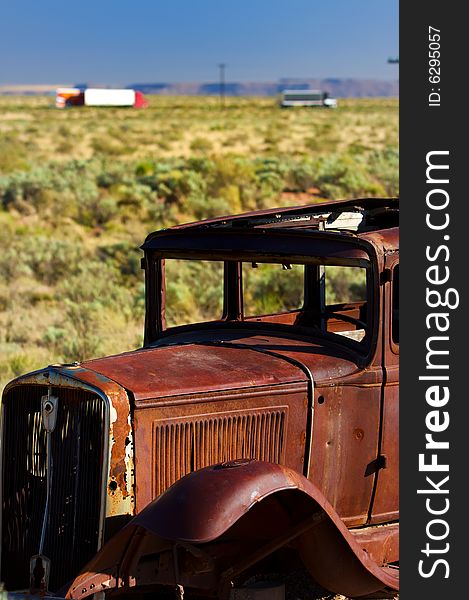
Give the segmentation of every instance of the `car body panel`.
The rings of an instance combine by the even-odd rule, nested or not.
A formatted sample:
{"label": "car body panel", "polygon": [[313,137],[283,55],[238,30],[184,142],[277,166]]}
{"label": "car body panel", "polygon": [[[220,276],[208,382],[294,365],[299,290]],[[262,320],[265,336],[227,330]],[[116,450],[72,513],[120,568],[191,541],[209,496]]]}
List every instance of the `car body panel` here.
{"label": "car body panel", "polygon": [[[181,479],[140,514],[86,566],[70,587],[67,596],[78,600],[91,594],[105,581],[105,586],[119,587],[123,591],[130,586],[149,585],[144,569],[139,566],[149,559],[155,565],[161,564],[156,554],[149,554],[157,548],[144,541],[148,535],[164,542],[170,542],[172,547],[187,548],[194,557],[200,557],[203,566],[196,567],[192,563],[190,572],[185,572],[184,562],[179,563],[179,578],[190,589],[191,576],[217,569],[218,558],[214,548],[228,539],[234,547],[243,546],[243,556],[230,556],[228,569],[223,570],[227,557],[224,556],[220,566],[222,582],[218,590],[219,597],[224,598],[225,583],[232,580],[254,559],[261,555],[265,556],[287,544],[295,544],[315,580],[328,589],[356,598],[398,589],[398,575],[396,571],[380,566],[365,552],[366,540],[364,535],[356,539],[345,526],[321,492],[309,481],[294,471],[276,464],[254,461],[233,461],[197,471]],[[158,568],[153,568],[153,582],[159,581]],[[162,573],[162,583],[169,575]]]}

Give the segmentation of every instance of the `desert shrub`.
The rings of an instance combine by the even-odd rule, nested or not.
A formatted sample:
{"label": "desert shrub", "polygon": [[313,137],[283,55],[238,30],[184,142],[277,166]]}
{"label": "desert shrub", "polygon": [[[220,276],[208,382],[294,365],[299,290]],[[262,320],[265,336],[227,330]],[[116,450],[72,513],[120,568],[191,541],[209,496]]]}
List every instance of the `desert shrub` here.
{"label": "desert shrub", "polygon": [[294,264],[290,270],[282,271],[282,265],[276,264],[259,264],[256,269],[245,263],[243,267],[243,280],[245,315],[257,315],[274,313],[299,308],[302,304],[304,281],[303,268]]}
{"label": "desert shrub", "polygon": [[326,296],[328,304],[340,303],[345,301],[358,301],[363,299],[366,291],[366,276],[365,269],[360,269],[354,268],[330,266],[326,268]]}
{"label": "desert shrub", "polygon": [[100,192],[97,182],[98,163],[91,161],[71,161],[60,166],[55,164],[36,169],[30,173],[29,177],[17,178],[11,180],[3,195],[4,204],[18,208],[19,200],[31,207],[39,214],[52,213],[55,221],[59,216],[68,216],[85,225],[101,224],[109,219],[110,206],[105,204],[102,208],[99,204]]}
{"label": "desert shrub", "polygon": [[43,340],[49,344],[55,344],[65,361],[82,360],[91,357],[101,352],[105,340],[116,334],[108,327],[111,320],[110,315],[117,314],[125,320],[132,318],[133,296],[123,285],[118,272],[112,265],[106,263],[90,261],[79,265],[77,271],[70,277],[59,282],[57,289],[57,293],[60,298],[64,313],[61,317],[60,322],[53,327],[66,331],[63,337],[59,331],[49,329],[49,335]]}
{"label": "desert shrub", "polygon": [[58,127],[57,132],[60,137],[68,139],[73,137],[73,133],[71,129],[68,125],[64,124],[62,124]]}
{"label": "desert shrub", "polygon": [[252,186],[255,182],[256,175],[253,162],[242,158],[242,157],[228,155],[214,158],[209,174],[209,192],[216,192],[231,184],[247,187]]}
{"label": "desert shrub", "polygon": [[[6,248],[0,256],[0,277],[8,283],[23,277],[34,279],[47,285],[53,285],[74,270],[79,262],[86,259],[86,254],[80,244],[74,241],[56,239],[42,235],[31,234],[26,236],[10,236]],[[45,296],[49,297],[49,291]]]}
{"label": "desert shrub", "polygon": [[21,142],[11,135],[6,135],[1,137],[0,138],[0,175],[3,174],[19,170],[25,170],[29,168],[29,165],[27,159],[27,148],[25,144]]}
{"label": "desert shrub", "polygon": [[198,138],[194,138],[190,144],[190,149],[194,152],[198,152],[204,154],[209,153],[213,148],[213,144],[208,139],[200,137],[196,137]]}
{"label": "desert shrub", "polygon": [[57,240],[43,236],[33,237],[33,240],[26,239],[27,247],[21,252],[22,264],[30,268],[32,274],[36,279],[49,285],[53,285],[75,271],[79,263],[88,259],[81,246],[75,242],[64,240]]}
{"label": "desert shrub", "polygon": [[349,156],[335,155],[331,155],[326,157],[321,157],[316,164],[316,173],[315,182],[325,196],[330,198],[334,198],[346,196],[358,197],[362,195],[369,195],[373,196],[384,195],[385,191],[383,185],[369,174],[367,167],[365,162],[353,159]]}
{"label": "desert shrub", "polygon": [[8,363],[13,377],[17,377],[22,374],[26,372],[31,371],[34,367],[34,363],[31,357],[27,353],[23,352],[19,352],[9,357]]}
{"label": "desert shrub", "polygon": [[68,299],[70,301],[77,304],[84,303],[95,303],[100,306],[120,310],[127,310],[130,297],[128,292],[121,284],[120,276],[118,270],[111,264],[101,262],[97,260],[89,260],[78,264],[76,270],[68,277],[61,280],[57,287],[57,292],[60,298]]}
{"label": "desert shrub", "polygon": [[96,185],[100,188],[108,189],[114,185],[117,185],[125,182],[134,177],[134,173],[129,173],[129,169],[127,164],[119,161],[109,161],[107,158],[99,162],[99,170],[96,174]]}
{"label": "desert shrub", "polygon": [[352,155],[358,155],[360,156],[369,153],[372,148],[368,145],[364,144],[361,140],[356,140],[350,144],[347,149],[348,154]]}
{"label": "desert shrub", "polygon": [[167,308],[166,316],[168,326],[178,325],[220,318],[222,314],[223,292],[223,263],[206,261],[168,260],[166,264],[167,300],[166,304]]}
{"label": "desert shrub", "polygon": [[67,325],[64,336],[61,340],[60,349],[63,358],[66,362],[81,361],[95,356],[100,352],[101,346],[101,339],[99,327],[101,322],[99,307],[97,303],[87,302],[78,304],[67,300],[64,302],[65,314],[65,318]]}
{"label": "desert shrub", "polygon": [[97,194],[95,176],[96,164],[79,161],[71,161],[63,165],[51,164],[38,167],[28,172],[16,172],[7,177],[0,178],[0,199],[4,208],[13,208],[24,214],[53,212],[55,217],[60,214],[75,214],[78,200]]}
{"label": "desert shrub", "polygon": [[167,159],[141,161],[134,163],[96,159],[85,161],[69,161],[61,165],[47,164],[27,172],[18,172],[0,177],[0,200],[4,208],[16,210],[25,215],[36,214],[54,219],[68,217],[87,227],[102,227],[113,221],[149,221],[162,226],[227,213],[265,207],[281,201],[280,195],[283,190],[304,191],[317,186],[325,197],[337,197],[367,195],[396,194],[398,187],[397,168],[399,155],[393,146],[382,150],[371,151],[366,154],[335,154],[321,156],[317,159],[288,157],[260,157],[253,159],[230,154],[209,157],[197,156],[187,159]]}
{"label": "desert shrub", "polygon": [[258,159],[255,164],[257,184],[258,188],[258,195],[263,199],[272,199],[277,196],[285,187],[285,180],[288,169],[287,165],[283,161],[271,159]]}
{"label": "desert shrub", "polygon": [[386,195],[395,196],[399,195],[399,153],[397,148],[393,146],[389,146],[381,150],[373,151],[369,156],[368,164],[369,172],[378,179],[384,188]]}
{"label": "desert shrub", "polygon": [[[141,321],[145,313],[145,286],[144,282],[138,282],[136,286],[132,290],[132,313],[135,317]],[[136,346],[141,345],[140,339],[136,344]]]}
{"label": "desert shrub", "polygon": [[30,332],[31,324],[28,319],[22,318],[21,315],[25,309],[21,302],[14,299],[10,306],[6,321],[5,319],[2,335],[3,341],[8,344],[20,347],[28,343],[33,337]]}
{"label": "desert shrub", "polygon": [[164,135],[164,139],[167,144],[169,144],[173,142],[181,141],[184,137],[184,133],[182,129],[180,129],[179,125],[173,124],[168,131],[166,131]]}
{"label": "desert shrub", "polygon": [[244,134],[240,133],[236,133],[226,137],[222,142],[222,145],[228,147],[243,143],[245,141],[246,137]]}
{"label": "desert shrub", "polygon": [[116,268],[123,278],[138,278],[141,273],[140,261],[142,253],[138,246],[133,244],[128,241],[123,241],[115,244],[104,246],[100,246],[97,251],[98,258],[104,263],[109,264]]}
{"label": "desert shrub", "polygon": [[65,338],[67,334],[67,330],[65,328],[56,326],[49,326],[44,333],[42,338],[42,342],[44,346],[51,350],[54,355],[62,355],[62,350]]}
{"label": "desert shrub", "polygon": [[253,162],[236,156],[228,155],[214,158],[210,169],[207,175],[207,194],[211,197],[223,197],[227,196],[232,201],[230,203],[234,212],[238,212],[241,210],[251,209],[256,207],[256,177],[255,166]]}
{"label": "desert shrub", "polygon": [[99,155],[114,156],[120,156],[132,153],[136,149],[113,137],[103,137],[99,136],[92,139],[90,144],[95,154]]}
{"label": "desert shrub", "polygon": [[155,165],[153,161],[145,160],[138,163],[135,168],[135,175],[138,177],[146,176],[150,176],[154,174],[155,170]]}
{"label": "desert shrub", "polygon": [[200,175],[204,177],[208,176],[211,171],[213,170],[214,166],[213,160],[211,158],[199,156],[194,156],[188,158],[185,162],[188,169],[194,171]]}
{"label": "desert shrub", "polygon": [[176,204],[185,210],[190,209],[190,198],[194,196],[199,196],[205,193],[206,183],[201,175],[195,171],[187,168],[184,163],[169,165],[174,168],[164,168],[159,163],[156,177],[157,185],[157,195],[164,199],[166,207],[172,204]]}
{"label": "desert shrub", "polygon": [[56,147],[56,151],[61,154],[72,154],[75,148],[73,141],[66,139],[58,143]]}
{"label": "desert shrub", "polygon": [[305,147],[309,150],[313,152],[320,152],[323,148],[323,146],[320,138],[316,136],[312,137],[309,137],[304,140]]}
{"label": "desert shrub", "polygon": [[0,279],[9,285],[14,279],[24,275],[30,276],[32,274],[30,268],[24,264],[22,252],[23,248],[19,249],[17,244],[15,244],[4,238],[2,246],[4,246],[0,255]]}
{"label": "desert shrub", "polygon": [[145,220],[147,217],[147,213],[156,196],[155,192],[148,186],[129,178],[119,184],[112,185],[109,189],[109,193],[117,202],[118,215],[121,220],[126,221],[133,219]]}
{"label": "desert shrub", "polygon": [[159,139],[155,139],[153,138],[150,143],[156,143],[158,149],[165,151],[169,151],[172,147],[172,141],[164,137],[160,137]]}
{"label": "desert shrub", "polygon": [[111,197],[101,197],[98,195],[89,195],[81,198],[78,207],[78,212],[77,221],[83,225],[92,227],[105,225],[118,214],[118,208],[116,200]]}
{"label": "desert shrub", "polygon": [[317,175],[315,167],[311,161],[301,160],[302,161],[297,161],[291,164],[288,173],[286,177],[288,188],[294,191],[299,191],[303,192],[317,184]]}
{"label": "desert shrub", "polygon": [[201,220],[205,218],[211,218],[226,215],[236,211],[235,205],[239,205],[239,198],[237,195],[237,190],[235,187],[234,194],[238,197],[234,204],[232,199],[226,194],[222,197],[208,197],[205,195],[197,195],[195,194],[190,197],[190,206],[195,220]]}
{"label": "desert shrub", "polygon": [[226,123],[221,121],[216,121],[209,127],[210,131],[225,131],[226,129]]}
{"label": "desert shrub", "polygon": [[187,179],[186,174],[182,169],[174,168],[165,172],[157,174],[157,191],[159,196],[164,198],[167,202],[177,202],[179,201],[190,192],[190,185]]}

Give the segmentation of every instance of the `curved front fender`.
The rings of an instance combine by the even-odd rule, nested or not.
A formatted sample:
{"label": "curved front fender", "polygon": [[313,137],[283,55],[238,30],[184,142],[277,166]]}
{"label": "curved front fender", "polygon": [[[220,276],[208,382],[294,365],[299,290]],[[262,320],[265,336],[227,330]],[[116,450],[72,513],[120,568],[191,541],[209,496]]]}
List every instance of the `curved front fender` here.
{"label": "curved front fender", "polygon": [[[232,555],[217,569],[212,569],[225,579],[233,579],[247,567],[288,543],[296,546],[305,565],[315,580],[326,589],[352,597],[359,597],[375,593],[398,589],[396,570],[378,566],[357,542],[317,487],[301,475],[285,467],[276,464],[247,460],[241,460],[205,468],[188,475],[177,482],[129,523],[127,527],[108,543],[71,586],[68,597],[83,598],[92,585],[96,593],[97,583],[106,580],[106,586],[138,585],[137,568],[139,553],[143,556],[149,535],[159,540],[160,548],[171,543],[176,546],[188,547],[194,556],[203,554],[207,565],[216,559],[210,553],[211,543],[234,547]],[[196,583],[186,579],[180,582],[196,588]],[[243,548],[240,561],[239,547]]]}

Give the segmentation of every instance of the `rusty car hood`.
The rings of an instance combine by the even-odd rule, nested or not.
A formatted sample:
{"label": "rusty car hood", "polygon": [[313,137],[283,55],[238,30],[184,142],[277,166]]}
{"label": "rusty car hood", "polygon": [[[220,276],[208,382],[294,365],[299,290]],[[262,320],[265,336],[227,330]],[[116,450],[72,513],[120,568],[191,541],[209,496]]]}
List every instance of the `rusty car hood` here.
{"label": "rusty car hood", "polygon": [[307,381],[306,375],[297,367],[281,358],[260,353],[254,349],[250,350],[227,346],[192,343],[139,350],[119,355],[85,362],[81,366],[101,374],[115,381],[133,393],[135,400],[153,399],[183,395],[208,393],[215,390],[226,391],[243,388]]}
{"label": "rusty car hood", "polygon": [[131,392],[137,401],[213,392],[308,381],[308,370],[317,382],[326,382],[342,378],[358,370],[357,364],[348,356],[340,351],[299,339],[284,338],[259,334],[238,333],[234,337],[231,333],[198,335],[196,341],[169,338],[161,340],[161,345],[109,357],[84,362],[81,366],[115,381]]}

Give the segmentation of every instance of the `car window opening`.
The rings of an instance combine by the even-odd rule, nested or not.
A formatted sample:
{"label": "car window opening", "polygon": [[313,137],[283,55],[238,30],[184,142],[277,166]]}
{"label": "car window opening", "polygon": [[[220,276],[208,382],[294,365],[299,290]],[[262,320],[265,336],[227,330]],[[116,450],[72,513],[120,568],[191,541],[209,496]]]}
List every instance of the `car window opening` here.
{"label": "car window opening", "polygon": [[[262,262],[258,260],[239,263],[235,261],[209,260],[191,260],[174,258],[165,260],[165,278],[166,300],[165,305],[166,329],[198,323],[241,321],[248,323],[261,323],[311,329],[316,333],[333,334],[359,342],[369,337],[369,269],[361,266],[348,266],[313,264],[296,264],[285,261],[280,262]],[[239,265],[239,287],[228,285],[227,264]],[[234,298],[240,290],[239,299]]]}

